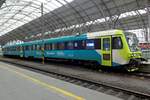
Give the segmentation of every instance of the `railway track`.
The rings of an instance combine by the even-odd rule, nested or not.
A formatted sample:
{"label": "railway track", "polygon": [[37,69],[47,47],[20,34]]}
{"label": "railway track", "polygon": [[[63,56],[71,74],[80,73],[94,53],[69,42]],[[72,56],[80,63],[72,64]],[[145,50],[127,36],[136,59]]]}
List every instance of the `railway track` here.
{"label": "railway track", "polygon": [[131,73],[131,75],[137,76],[145,78],[150,79],[150,73],[141,72],[137,72],[135,73]]}
{"label": "railway track", "polygon": [[31,66],[26,65],[26,64],[15,62],[7,61],[3,61],[11,64],[14,64],[20,67],[30,70],[40,73],[56,78],[62,80],[81,86],[91,89],[107,94],[115,96],[119,98],[121,98],[125,100],[150,100],[150,94],[148,94],[140,92],[135,91],[128,89],[123,88],[115,86],[105,83],[99,81],[91,80],[93,79],[88,79],[84,77],[83,78],[81,74],[80,78],[79,76],[69,75],[63,73],[51,71],[45,71],[40,69],[34,68]]}

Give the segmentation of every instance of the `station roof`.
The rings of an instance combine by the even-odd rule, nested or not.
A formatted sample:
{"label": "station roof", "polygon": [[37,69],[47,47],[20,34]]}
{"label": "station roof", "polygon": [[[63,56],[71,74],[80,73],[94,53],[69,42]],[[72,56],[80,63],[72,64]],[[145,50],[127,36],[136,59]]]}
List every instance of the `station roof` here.
{"label": "station roof", "polygon": [[[118,29],[130,30],[135,29],[146,29],[148,26],[148,15],[150,12],[150,1],[148,0],[1,0],[0,3],[0,44],[3,45],[7,43],[8,42],[16,40],[26,41],[30,41],[32,40],[45,38],[56,37],[64,35],[69,35],[77,33],[98,31],[117,28]],[[42,13],[43,10],[43,15]]]}

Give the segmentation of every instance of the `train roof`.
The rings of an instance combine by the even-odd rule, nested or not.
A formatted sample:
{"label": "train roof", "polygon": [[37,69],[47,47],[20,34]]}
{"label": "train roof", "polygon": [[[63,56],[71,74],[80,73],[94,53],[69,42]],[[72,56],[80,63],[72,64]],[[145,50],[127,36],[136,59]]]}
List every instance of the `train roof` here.
{"label": "train roof", "polygon": [[46,39],[43,41],[48,42],[59,42],[63,41],[76,40],[83,40],[89,38],[95,38],[99,36],[103,36],[114,35],[121,34],[119,35],[123,34],[122,30],[110,30],[106,31],[101,31],[97,32],[83,33],[78,35],[66,36],[59,37],[55,38]]}
{"label": "train roof", "polygon": [[42,44],[44,41],[44,43],[53,42],[70,41],[71,40],[83,40],[89,38],[94,38],[100,36],[105,36],[112,35],[121,34],[119,35],[123,34],[122,30],[113,29],[115,30],[110,30],[95,32],[83,33],[81,34],[68,36],[64,36],[55,38],[51,38],[42,40],[38,40],[34,41],[26,42],[20,44],[16,44],[8,46],[4,46],[6,47],[15,46],[23,45],[23,46],[35,44]]}

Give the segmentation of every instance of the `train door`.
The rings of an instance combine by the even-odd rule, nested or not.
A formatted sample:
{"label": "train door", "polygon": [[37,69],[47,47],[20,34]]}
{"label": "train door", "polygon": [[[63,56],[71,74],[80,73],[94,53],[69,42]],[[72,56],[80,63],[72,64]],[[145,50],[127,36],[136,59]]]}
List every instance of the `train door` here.
{"label": "train door", "polygon": [[102,42],[101,41],[102,45],[102,65],[107,66],[112,66],[112,53],[111,42],[111,38],[112,40],[111,36],[106,36],[101,38],[103,39],[101,40]]}

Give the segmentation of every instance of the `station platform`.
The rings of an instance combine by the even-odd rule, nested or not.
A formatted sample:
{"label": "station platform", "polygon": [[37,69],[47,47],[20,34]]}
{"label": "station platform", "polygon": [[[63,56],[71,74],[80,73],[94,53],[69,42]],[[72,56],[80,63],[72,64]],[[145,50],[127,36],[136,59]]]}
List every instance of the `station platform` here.
{"label": "station platform", "polygon": [[144,64],[150,65],[150,60],[149,58],[147,62],[144,62]]}
{"label": "station platform", "polygon": [[92,90],[79,86],[69,83],[65,82],[61,80],[55,79],[45,75],[24,69],[6,63],[0,62],[0,94],[1,100],[119,100],[121,99]]}

